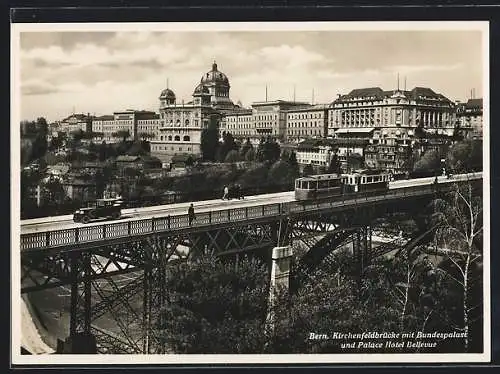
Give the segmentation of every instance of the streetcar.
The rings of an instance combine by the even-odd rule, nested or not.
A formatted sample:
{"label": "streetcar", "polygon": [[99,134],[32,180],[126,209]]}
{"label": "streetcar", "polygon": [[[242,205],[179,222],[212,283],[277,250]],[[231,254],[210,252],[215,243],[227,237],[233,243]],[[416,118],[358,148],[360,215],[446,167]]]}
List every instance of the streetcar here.
{"label": "streetcar", "polygon": [[310,200],[324,197],[341,196],[343,193],[344,186],[347,182],[347,175],[331,174],[323,174],[319,175],[313,175],[295,179],[295,200]]}
{"label": "streetcar", "polygon": [[377,170],[361,170],[347,175],[347,180],[344,189],[344,193],[352,193],[372,191],[383,192],[387,191],[389,187],[389,182],[391,179],[391,175]]}
{"label": "streetcar", "polygon": [[385,172],[376,170],[361,170],[346,174],[329,174],[313,175],[295,179],[295,199],[299,201],[308,200],[312,200],[321,198],[342,196],[346,194],[353,194],[370,191],[379,192],[384,192],[388,190],[391,175]]}

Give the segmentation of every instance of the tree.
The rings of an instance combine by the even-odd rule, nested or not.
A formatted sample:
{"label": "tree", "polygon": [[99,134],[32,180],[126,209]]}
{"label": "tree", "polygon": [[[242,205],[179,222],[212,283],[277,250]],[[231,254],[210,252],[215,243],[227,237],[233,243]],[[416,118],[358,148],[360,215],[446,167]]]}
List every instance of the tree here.
{"label": "tree", "polygon": [[200,146],[203,159],[206,161],[215,161],[216,152],[219,147],[219,124],[216,117],[212,116],[208,125],[208,127],[203,129],[201,135],[201,142]]}
{"label": "tree", "polygon": [[257,156],[257,161],[262,162],[268,162],[273,163],[279,159],[281,152],[279,144],[273,139],[270,136],[266,138],[262,138],[258,147],[257,153],[256,158]]}
{"label": "tree", "polygon": [[240,161],[240,156],[238,152],[238,151],[233,149],[227,153],[225,160],[226,163],[232,163]]}
{"label": "tree", "polygon": [[298,163],[296,156],[296,154],[293,150],[289,155],[288,162],[290,170],[289,169],[290,177],[293,181],[294,180],[300,176],[300,171]]}
{"label": "tree", "polygon": [[139,140],[135,141],[134,141],[130,147],[126,152],[127,155],[138,156],[145,155],[149,154],[148,150],[147,150],[145,142]]}
{"label": "tree", "polygon": [[[276,321],[275,334],[270,351],[274,353],[343,353],[363,352],[359,349],[346,350],[341,347],[341,341],[335,339],[307,340],[311,332],[336,332],[355,333],[373,331],[397,331],[398,316],[395,306],[395,302],[388,291],[391,287],[383,270],[386,265],[386,261],[380,260],[374,260],[372,265],[367,268],[361,283],[358,282],[356,262],[348,250],[341,250],[334,255],[330,255],[327,261],[322,262],[314,272],[309,274],[308,281],[304,281],[297,290],[292,291],[289,303],[281,301],[277,306],[276,315],[288,317]],[[375,353],[372,348],[371,353]]]}
{"label": "tree", "polygon": [[32,154],[33,144],[31,140],[23,138],[21,138],[21,164],[23,165],[27,165],[33,158],[32,159]]}
{"label": "tree", "polygon": [[53,204],[60,204],[63,200],[65,196],[65,193],[61,183],[58,178],[51,178],[43,184],[44,191],[47,196],[46,202],[47,201]]}
{"label": "tree", "polygon": [[464,138],[464,134],[459,124],[456,126],[455,127],[453,132],[452,139],[454,141],[463,141],[465,137]]}
{"label": "tree", "polygon": [[288,161],[291,166],[291,167],[295,168],[296,166],[298,169],[298,163],[295,151],[291,151],[289,155]]}
{"label": "tree", "polygon": [[269,171],[268,176],[268,180],[270,185],[278,185],[280,186],[293,184],[295,177],[291,172],[290,164],[286,161],[276,161],[272,166]]}
{"label": "tree", "polygon": [[474,140],[466,140],[456,143],[449,149],[446,160],[447,167],[455,173],[464,173],[482,170],[482,140],[472,139]]}
{"label": "tree", "polygon": [[353,170],[360,169],[363,165],[363,157],[361,154],[357,153],[353,152],[355,153],[349,153],[346,158],[347,168],[349,170]]}
{"label": "tree", "polygon": [[131,135],[129,130],[118,130],[120,131],[114,132],[113,131],[112,136],[118,139],[121,139],[124,144],[126,140]]}
{"label": "tree", "polygon": [[81,141],[80,140],[84,138],[84,132],[82,129],[79,129],[75,130],[70,133],[72,140],[72,142],[73,146],[74,146]]}
{"label": "tree", "polygon": [[222,260],[210,254],[204,254],[189,262],[181,264],[177,267],[171,267],[167,276],[166,297],[168,304],[161,312],[157,324],[160,334],[167,346],[177,353],[263,353],[266,337],[263,333],[267,309],[269,276],[265,265],[258,261],[245,258],[236,263]]}
{"label": "tree", "polygon": [[218,150],[218,154],[217,161],[223,162],[225,159],[228,153],[233,150],[238,150],[238,146],[235,141],[231,133],[229,132],[224,132],[222,136],[223,138],[222,144],[220,146]]}
{"label": "tree", "polygon": [[[38,159],[44,156],[47,151],[48,147],[47,140],[48,129],[48,125],[44,117],[39,117],[36,121],[34,125],[35,136],[32,145],[32,150],[31,159]],[[31,127],[30,131],[33,131],[33,127]]]}
{"label": "tree", "polygon": [[[462,313],[457,329],[465,334],[463,340],[465,353],[471,349],[470,338],[482,331],[482,284],[481,280],[482,264],[483,231],[482,212],[482,199],[479,191],[475,191],[470,183],[462,187],[457,186],[455,191],[449,195],[447,200],[436,200],[435,205],[435,213],[432,218],[439,226],[435,236],[435,242],[436,250],[447,259],[436,269],[456,284],[461,291],[461,305],[459,309]],[[471,331],[474,325],[476,331]]]}
{"label": "tree", "polygon": [[65,138],[65,136],[61,134],[62,135],[57,134],[59,135],[55,137],[52,137],[48,146],[48,150],[52,151],[60,148],[63,146]]}
{"label": "tree", "polygon": [[424,129],[423,124],[424,123],[420,122],[415,129],[415,137],[420,138],[424,138],[426,135],[426,133]]}
{"label": "tree", "polygon": [[283,149],[281,152],[279,159],[279,160],[284,161],[288,161],[290,157],[290,153],[288,149]]}
{"label": "tree", "polygon": [[341,174],[342,170],[341,167],[341,163],[338,157],[338,155],[336,151],[332,156],[327,170],[327,173],[332,174],[332,173]]}
{"label": "tree", "polygon": [[139,134],[140,139],[143,139],[141,140],[146,141],[151,140],[155,138],[155,134],[153,133],[145,132],[143,132]]}
{"label": "tree", "polygon": [[239,181],[243,187],[252,187],[263,186],[267,184],[267,177],[269,169],[265,164],[258,164],[252,167],[251,167],[244,172],[239,179]]}
{"label": "tree", "polygon": [[48,125],[46,119],[43,117],[38,117],[36,121],[36,129],[37,133],[44,137],[46,137],[48,133]]}
{"label": "tree", "polygon": [[253,149],[253,147],[252,143],[251,143],[249,138],[248,137],[241,147],[240,150],[240,155],[243,157],[245,157],[247,153],[250,149]]}
{"label": "tree", "polygon": [[21,130],[21,136],[24,137],[32,137],[32,136],[36,135],[36,122],[34,121],[30,121],[24,120],[20,122]]}
{"label": "tree", "polygon": [[249,149],[248,150],[245,154],[245,160],[251,162],[251,161],[255,161],[256,155],[254,148],[253,147]]}
{"label": "tree", "polygon": [[438,152],[434,150],[427,150],[422,156],[414,165],[414,172],[421,173],[429,174],[430,175],[434,175],[439,172],[440,168],[440,158]]}
{"label": "tree", "polygon": [[105,141],[104,141],[99,145],[98,150],[98,157],[99,161],[104,161],[107,159],[108,155],[108,147]]}
{"label": "tree", "polygon": [[194,165],[194,160],[192,156],[193,155],[189,155],[186,160],[185,163],[186,166],[190,167]]}
{"label": "tree", "polygon": [[308,164],[304,166],[302,173],[303,176],[308,176],[313,174],[314,172],[313,168],[311,164]]}

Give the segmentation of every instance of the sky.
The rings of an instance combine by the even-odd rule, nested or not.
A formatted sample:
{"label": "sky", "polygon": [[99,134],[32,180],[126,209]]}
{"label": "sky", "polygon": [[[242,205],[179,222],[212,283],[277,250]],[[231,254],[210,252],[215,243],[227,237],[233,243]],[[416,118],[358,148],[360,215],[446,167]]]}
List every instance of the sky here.
{"label": "sky", "polygon": [[353,89],[378,86],[385,90],[396,89],[399,75],[400,88],[411,89],[416,86],[429,87],[452,100],[468,100],[472,88],[476,97],[481,97],[483,77],[483,57],[480,31],[469,30],[463,31],[353,31],[316,31],[169,31],[165,32],[141,31],[76,31],[21,32],[19,57],[21,119],[30,120],[43,116],[50,122],[60,120],[74,112],[101,115],[127,109],[158,110],[160,93],[167,85],[176,93],[178,103],[192,101],[192,93],[204,73],[210,70],[213,60],[217,62],[219,70],[227,75],[231,84],[230,97],[236,104],[239,100],[247,108],[252,102],[265,100],[266,84],[268,89],[268,99],[292,100],[295,85],[295,100],[311,102],[314,89],[314,103],[330,103],[340,94],[346,94]]}

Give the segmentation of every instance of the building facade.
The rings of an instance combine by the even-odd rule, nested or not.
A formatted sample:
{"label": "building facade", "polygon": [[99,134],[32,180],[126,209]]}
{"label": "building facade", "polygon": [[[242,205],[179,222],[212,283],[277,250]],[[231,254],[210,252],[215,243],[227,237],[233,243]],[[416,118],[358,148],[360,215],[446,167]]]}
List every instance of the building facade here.
{"label": "building facade", "polygon": [[[384,91],[378,87],[352,90],[348,95],[340,95],[331,105],[329,111],[328,135],[334,137],[356,129],[366,129],[367,133],[372,134],[369,145],[365,149],[365,163],[367,167],[372,168],[383,169],[395,174],[407,173],[416,131],[421,130],[428,134],[452,136],[456,125],[455,104],[444,96],[428,88],[416,87],[410,91],[402,90]],[[358,138],[361,136],[352,134],[351,137]]]}
{"label": "building facade", "polygon": [[470,99],[465,103],[457,106],[457,112],[458,122],[460,129],[466,133],[466,136],[474,138],[482,138],[483,130],[483,101],[482,97],[477,99]]}
{"label": "building facade", "polygon": [[[237,108],[232,111],[224,113],[221,122],[221,130],[228,131],[236,138],[244,139],[248,138],[254,144],[258,144],[261,138],[270,136],[284,142],[287,138],[287,129],[288,115],[289,111],[301,108],[313,108],[309,103],[279,100],[274,101],[254,102],[251,109]],[[309,114],[301,113],[303,115],[320,116],[321,109],[312,109]],[[319,122],[319,118],[316,118],[316,122]]]}
{"label": "building facade", "polygon": [[254,127],[253,137],[258,138],[270,136],[278,139],[282,141],[286,139],[287,129],[287,112],[298,107],[304,107],[308,105],[306,102],[301,102],[278,100],[274,101],[254,102],[252,106],[253,125]]}
{"label": "building facade", "polygon": [[155,138],[151,142],[151,154],[159,158],[164,162],[170,162],[173,156],[184,154],[201,155],[201,136],[203,129],[207,128],[212,120],[219,122],[224,113],[233,111],[235,107],[229,96],[230,86],[227,76],[218,70],[217,64],[214,62],[210,71],[202,75],[199,83],[192,94],[193,100],[187,103],[177,104],[175,93],[169,88],[164,89],[159,97],[160,105],[159,125],[155,133]]}
{"label": "building facade", "polygon": [[89,115],[81,114],[73,114],[63,119],[59,124],[59,131],[69,134],[80,130],[84,132],[89,132],[92,128],[92,122],[93,118]]}
{"label": "building facade", "polygon": [[455,124],[455,104],[443,95],[434,92],[431,88],[416,87],[410,91],[401,90],[385,91],[378,87],[373,88],[355,89],[348,94],[339,96],[331,105],[329,112],[328,135],[333,136],[336,130],[342,128],[364,127],[385,128],[399,128],[403,131],[411,133],[417,126],[438,133],[444,133],[452,135]]}
{"label": "building facade", "polygon": [[94,134],[95,140],[100,141],[106,141],[106,143],[113,143],[121,141],[125,138],[125,140],[149,139],[153,138],[159,126],[159,117],[157,113],[151,111],[137,110],[130,109],[125,111],[115,112],[111,115],[106,115],[93,118],[91,129]]}
{"label": "building facade", "polygon": [[329,167],[332,158],[336,151],[335,147],[329,142],[325,140],[319,139],[317,140],[313,139],[309,139],[299,143],[296,149],[296,155],[297,161],[299,165],[304,166],[309,164],[315,167]]}
{"label": "building facade", "polygon": [[234,138],[241,138],[239,139],[249,138],[255,136],[253,113],[252,109],[248,109],[242,108],[227,113],[222,117],[221,122],[221,132],[224,131],[230,132]]}
{"label": "building facade", "polygon": [[300,108],[296,108],[292,109],[287,112],[286,131],[286,141],[299,141],[308,138],[314,137],[319,138],[323,138],[327,136],[328,122],[328,105],[320,104],[321,105],[307,106]]}

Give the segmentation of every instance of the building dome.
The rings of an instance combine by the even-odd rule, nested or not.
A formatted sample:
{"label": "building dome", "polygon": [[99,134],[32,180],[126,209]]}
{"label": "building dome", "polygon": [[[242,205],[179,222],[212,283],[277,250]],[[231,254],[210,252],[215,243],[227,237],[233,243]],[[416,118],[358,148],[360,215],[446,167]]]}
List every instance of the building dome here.
{"label": "building dome", "polygon": [[171,89],[167,88],[162,91],[160,96],[160,100],[163,99],[175,99],[176,97],[174,93]]}
{"label": "building dome", "polygon": [[209,89],[204,84],[200,83],[195,89],[193,95],[198,95],[205,94],[210,95]]}
{"label": "building dome", "polygon": [[208,84],[215,83],[229,86],[229,81],[226,75],[223,73],[217,70],[217,65],[215,61],[214,62],[212,66],[212,70],[204,74],[201,79],[201,83],[204,84]]}

